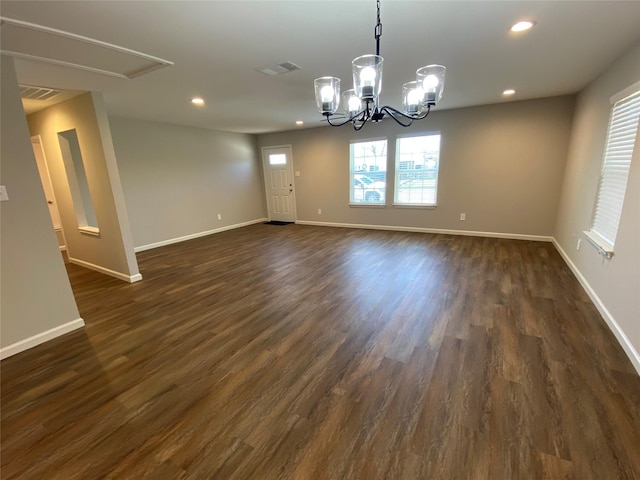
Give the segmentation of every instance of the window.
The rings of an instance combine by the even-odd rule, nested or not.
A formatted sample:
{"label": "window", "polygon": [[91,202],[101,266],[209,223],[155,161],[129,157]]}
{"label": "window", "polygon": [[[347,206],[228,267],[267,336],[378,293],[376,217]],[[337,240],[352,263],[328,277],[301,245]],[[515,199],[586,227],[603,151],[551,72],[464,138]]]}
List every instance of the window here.
{"label": "window", "polygon": [[286,154],[269,154],[269,164],[272,165],[286,165]]}
{"label": "window", "polygon": [[612,99],[613,106],[610,117],[602,169],[599,183],[591,228],[589,232],[585,232],[590,242],[609,258],[613,255],[613,249],[617,235],[636,136],[638,128],[640,113],[640,84],[639,82]]}
{"label": "window", "polygon": [[350,143],[350,202],[354,204],[385,204],[386,186],[387,148],[387,140],[380,140]]}
{"label": "window", "polygon": [[394,203],[401,205],[435,206],[437,202],[437,190],[440,144],[440,134],[427,135],[397,138],[397,146],[395,176],[395,192]]}

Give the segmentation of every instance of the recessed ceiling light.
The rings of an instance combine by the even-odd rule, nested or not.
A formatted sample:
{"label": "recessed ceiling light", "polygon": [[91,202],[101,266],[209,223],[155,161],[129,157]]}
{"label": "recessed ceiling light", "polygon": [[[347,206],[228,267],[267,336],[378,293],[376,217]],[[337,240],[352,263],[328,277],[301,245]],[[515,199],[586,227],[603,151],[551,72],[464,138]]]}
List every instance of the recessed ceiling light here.
{"label": "recessed ceiling light", "polygon": [[199,97],[195,97],[191,99],[191,101],[194,105],[198,105],[201,106],[205,103],[203,99]]}
{"label": "recessed ceiling light", "polygon": [[298,120],[294,123],[296,123],[296,125],[303,125],[304,123],[302,120]]}
{"label": "recessed ceiling light", "polygon": [[508,90],[504,90],[502,94],[506,96],[512,95],[516,93],[517,92],[513,89],[506,89]]}
{"label": "recessed ceiling light", "polygon": [[520,32],[528,30],[534,26],[536,22],[529,20],[524,20],[516,23],[512,26],[510,30],[513,32]]}

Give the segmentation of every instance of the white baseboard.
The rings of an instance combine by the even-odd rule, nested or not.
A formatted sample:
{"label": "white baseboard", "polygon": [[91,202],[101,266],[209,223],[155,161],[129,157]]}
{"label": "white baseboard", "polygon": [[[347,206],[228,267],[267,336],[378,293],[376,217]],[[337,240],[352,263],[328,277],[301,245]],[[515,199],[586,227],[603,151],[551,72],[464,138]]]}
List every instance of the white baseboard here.
{"label": "white baseboard", "polygon": [[85,261],[70,257],[68,257],[69,262],[82,266],[119,279],[127,282],[132,283],[142,280],[142,277],[140,273],[133,275],[129,275],[119,272],[97,265]]}
{"label": "white baseboard", "polygon": [[602,301],[585,278],[554,237],[553,243],[565,262],[578,280],[602,316],[609,327],[629,358],[635,369],[640,375],[640,355],[635,349],[626,335],[615,320]]}
{"label": "white baseboard", "polygon": [[211,230],[196,233],[184,236],[174,238],[136,247],[133,249],[136,253],[160,247],[185,241],[226,231],[268,221],[268,218],[262,218],[258,219],[245,222],[226,226]]}
{"label": "white baseboard", "polygon": [[129,276],[129,281],[130,283],[134,283],[142,280],[142,275],[139,273],[131,276]]}
{"label": "white baseboard", "polygon": [[551,242],[553,237],[545,236],[508,233],[456,230],[415,227],[394,226],[380,225],[354,224],[323,222],[310,221],[297,221],[296,224],[322,226],[365,229],[382,230],[441,234],[486,237],[536,241]]}
{"label": "white baseboard", "polygon": [[0,360],[7,358],[60,336],[77,329],[84,327],[85,324],[82,318],[77,319],[43,332],[0,349]]}

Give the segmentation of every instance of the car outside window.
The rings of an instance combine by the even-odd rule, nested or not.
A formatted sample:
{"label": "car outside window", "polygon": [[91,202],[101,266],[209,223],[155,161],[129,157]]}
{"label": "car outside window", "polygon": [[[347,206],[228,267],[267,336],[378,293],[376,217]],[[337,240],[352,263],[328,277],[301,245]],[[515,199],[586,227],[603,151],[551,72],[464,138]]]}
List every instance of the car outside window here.
{"label": "car outside window", "polygon": [[353,204],[385,204],[386,192],[387,140],[377,140],[351,143],[350,148],[350,202]]}

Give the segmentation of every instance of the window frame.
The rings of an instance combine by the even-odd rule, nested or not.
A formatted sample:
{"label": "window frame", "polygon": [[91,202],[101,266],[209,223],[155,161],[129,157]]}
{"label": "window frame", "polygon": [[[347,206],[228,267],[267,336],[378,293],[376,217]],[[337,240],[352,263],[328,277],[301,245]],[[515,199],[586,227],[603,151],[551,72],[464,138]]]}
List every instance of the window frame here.
{"label": "window frame", "polygon": [[[393,190],[393,206],[401,208],[435,209],[438,205],[438,195],[439,173],[442,145],[442,132],[439,130],[432,130],[423,132],[400,135],[397,135],[395,139],[394,175]],[[399,173],[400,159],[400,147],[402,140],[408,138],[426,137],[437,136],[439,137],[438,147],[437,166],[435,170],[435,197],[433,203],[420,203],[402,202],[398,200],[399,188],[398,182],[400,177]]]}
{"label": "window frame", "polygon": [[[631,151],[622,168],[626,169],[623,188],[616,190],[610,189],[603,194],[603,185],[611,185],[611,176],[619,175],[619,171],[613,174],[611,170],[619,170],[621,166],[619,160],[612,158],[620,156],[609,153],[614,150],[614,143],[619,143],[619,137],[613,143],[611,133],[614,124],[616,109],[620,104],[631,97],[635,97],[632,104],[628,103],[620,108],[640,108],[640,82],[637,82],[610,98],[610,110],[599,178],[591,216],[590,229],[583,232],[590,243],[604,256],[609,259],[614,255],[614,249],[619,229],[628,183],[630,169],[634,154],[640,140],[640,135],[636,135],[640,124],[640,117],[636,118],[634,141],[631,145]],[[599,221],[602,215],[602,210],[613,208],[617,217],[614,221],[614,227],[612,232],[611,226]],[[614,196],[620,197],[616,204],[611,205]],[[624,125],[624,121],[618,120],[618,128],[622,130],[620,124]],[[623,133],[616,131],[617,135]]]}
{"label": "window frame", "polygon": [[[349,206],[352,207],[376,207],[374,208],[386,207],[387,203],[388,183],[389,145],[389,139],[386,137],[378,137],[363,139],[352,139],[349,143],[349,174],[348,178],[349,184]],[[355,144],[370,143],[374,142],[385,142],[385,155],[384,164],[385,168],[384,173],[384,194],[381,195],[380,201],[375,202],[357,201],[355,200],[354,189],[354,183],[356,179],[356,175],[361,174],[356,172],[354,168],[355,164],[353,153],[353,147]]]}

